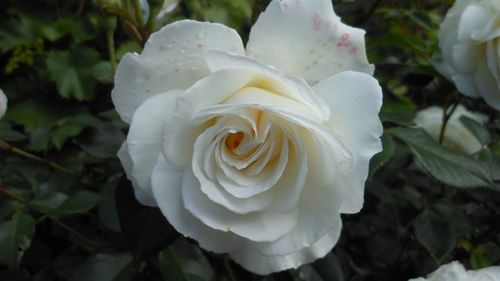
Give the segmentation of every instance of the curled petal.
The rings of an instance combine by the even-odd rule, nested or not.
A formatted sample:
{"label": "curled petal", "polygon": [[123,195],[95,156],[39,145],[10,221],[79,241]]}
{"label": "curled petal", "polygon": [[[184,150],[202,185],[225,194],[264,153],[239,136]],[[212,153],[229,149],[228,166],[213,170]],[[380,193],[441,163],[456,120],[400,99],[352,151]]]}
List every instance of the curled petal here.
{"label": "curled petal", "polygon": [[351,72],[344,72],[335,75],[318,84],[314,88],[317,94],[329,104],[332,110],[332,114],[329,121],[324,124],[339,136],[344,144],[348,145],[354,157],[352,169],[348,172],[339,173],[335,183],[340,188],[344,189],[343,197],[344,201],[340,210],[343,213],[356,213],[363,207],[364,183],[368,175],[369,159],[382,149],[380,138],[384,129],[378,116],[382,103],[382,91],[377,81],[372,77],[363,73]]}
{"label": "curled petal", "polygon": [[368,63],[365,50],[364,30],[353,28],[342,23],[339,17],[334,13],[332,4],[330,0],[319,0],[315,1],[303,0],[273,0],[252,28],[247,48],[247,54],[263,62],[277,67],[293,75],[303,78],[312,85],[336,73],[347,70],[357,71],[372,74],[375,68]]}
{"label": "curled petal", "polygon": [[159,31],[151,35],[140,55],[129,53],[122,57],[115,76],[115,86],[112,92],[113,103],[120,116],[125,122],[129,123],[137,107],[149,97],[175,89],[186,89],[210,72],[204,58],[206,52],[219,49],[238,54],[244,53],[243,44],[237,32],[221,24],[183,20],[166,26]]}
{"label": "curled petal", "polygon": [[224,253],[236,249],[242,242],[241,238],[229,232],[219,231],[208,226],[196,218],[188,211],[184,208],[181,191],[182,185],[183,172],[172,166],[160,155],[152,174],[152,183],[154,196],[157,200],[158,206],[170,223],[176,230],[184,235],[196,240],[204,249],[218,253]]}
{"label": "curled petal", "polygon": [[[337,242],[340,235],[340,231],[341,227],[333,227],[328,233],[309,247],[305,247],[283,256],[267,256],[261,254],[250,247],[247,247],[231,252],[230,255],[235,261],[248,270],[258,274],[264,275],[283,270],[294,268],[306,263],[309,263],[317,259],[325,256]],[[336,221],[340,224],[340,220]]]}
{"label": "curled petal", "polygon": [[254,241],[273,241],[278,239],[292,230],[296,223],[298,214],[295,209],[286,214],[279,213],[270,211],[256,212],[244,215],[236,214],[221,206],[211,201],[200,189],[200,183],[191,170],[192,169],[185,169],[182,184],[182,196],[185,208],[190,211],[193,215],[207,225],[215,229],[227,232],[231,232],[239,236]]}
{"label": "curled petal", "polygon": [[157,205],[155,200],[151,193],[148,193],[141,188],[134,179],[131,175],[132,175],[133,166],[128,149],[128,145],[126,140],[122,145],[117,154],[128,178],[131,182],[134,189],[135,196],[138,201],[142,204],[147,206],[156,207]]}

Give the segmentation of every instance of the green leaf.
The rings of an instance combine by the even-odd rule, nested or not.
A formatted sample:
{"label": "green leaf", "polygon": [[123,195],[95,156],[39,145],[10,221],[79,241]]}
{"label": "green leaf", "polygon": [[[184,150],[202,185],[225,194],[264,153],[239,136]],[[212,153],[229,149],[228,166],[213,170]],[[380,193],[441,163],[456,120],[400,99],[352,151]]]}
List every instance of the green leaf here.
{"label": "green leaf", "polygon": [[4,122],[0,122],[0,139],[7,141],[20,141],[26,139],[26,136],[23,134],[14,130],[9,124]]}
{"label": "green leaf", "polygon": [[123,234],[124,246],[132,252],[135,259],[140,259],[153,253],[160,251],[173,242],[179,235],[173,227],[168,222],[158,208],[145,207],[138,202],[135,197],[133,188],[128,180],[123,176],[115,191],[117,210],[121,229]]}
{"label": "green leaf", "polygon": [[30,216],[22,213],[22,211],[17,211],[11,220],[0,224],[0,262],[8,266],[13,269],[16,269],[19,265],[24,253],[30,245],[35,231],[36,221]]}
{"label": "green leaf", "polygon": [[325,256],[325,257],[314,262],[312,265],[318,275],[320,276],[322,280],[327,281],[343,281],[345,280],[341,265],[334,254],[331,252]]}
{"label": "green leaf", "polygon": [[81,214],[87,212],[93,208],[99,203],[101,198],[100,194],[92,192],[86,191],[81,191],[76,194],[72,196],[65,201],[50,213],[57,214],[66,215]]}
{"label": "green leaf", "polygon": [[117,232],[121,232],[120,224],[116,206],[116,195],[115,195],[117,184],[116,180],[112,179],[110,184],[105,187],[102,192],[102,199],[99,205],[99,217],[101,222],[108,227],[113,230]]}
{"label": "green leaf", "polygon": [[491,266],[493,265],[487,255],[487,249],[485,245],[480,245],[474,249],[471,254],[469,258],[469,260],[473,269],[479,269]]}
{"label": "green leaf", "polygon": [[428,171],[437,179],[445,183],[453,186],[466,188],[471,187],[478,187],[480,186],[489,187],[493,186],[488,170],[477,160],[468,155],[463,154],[441,145],[434,141],[426,132],[421,129],[397,128],[386,130],[386,132],[398,138],[406,143]]}
{"label": "green leaf", "polygon": [[125,136],[122,131],[111,123],[104,123],[94,128],[90,128],[83,133],[81,138],[76,141],[79,146],[85,151],[91,155],[95,157],[102,158],[115,158],[118,151],[120,147],[125,139]]}
{"label": "green leaf", "polygon": [[8,113],[5,118],[5,119],[15,124],[23,126],[27,132],[32,132],[39,127],[50,127],[57,121],[60,116],[53,108],[45,104],[32,101],[28,100],[21,103],[18,103],[11,106],[9,104]]}
{"label": "green leaf", "polygon": [[391,136],[387,134],[384,134],[381,139],[382,141],[383,150],[377,154],[371,159],[370,164],[369,174],[372,175],[379,169],[388,161],[392,158],[395,152],[395,148],[396,148],[393,140]]}
{"label": "green leaf", "polygon": [[59,94],[65,98],[75,98],[78,100],[89,100],[93,98],[94,94],[94,90],[96,82],[94,78],[94,67],[99,61],[99,53],[89,47],[74,47],[69,51],[58,51],[50,53],[47,58],[47,69],[49,72],[51,79],[56,83]]}
{"label": "green leaf", "polygon": [[215,280],[213,271],[207,259],[199,248],[189,243],[184,239],[179,239],[168,247],[159,254],[159,260],[160,270],[164,280],[167,281],[173,280],[180,281],[196,281]]}
{"label": "green leaf", "polygon": [[414,226],[415,235],[420,244],[426,249],[437,262],[441,264],[444,259],[453,249],[456,243],[456,238],[450,225],[443,219],[429,210],[426,210],[418,216],[415,221]]}
{"label": "green leaf", "polygon": [[132,256],[128,253],[116,254],[104,254],[100,253],[88,259],[73,275],[70,279],[70,281],[111,281],[118,280],[120,274],[126,271],[127,267],[132,260]]}
{"label": "green leaf", "polygon": [[461,115],[460,120],[465,127],[469,130],[480,143],[484,146],[488,145],[491,141],[491,136],[488,130],[480,123],[475,120],[470,118],[466,116],[462,116]]}

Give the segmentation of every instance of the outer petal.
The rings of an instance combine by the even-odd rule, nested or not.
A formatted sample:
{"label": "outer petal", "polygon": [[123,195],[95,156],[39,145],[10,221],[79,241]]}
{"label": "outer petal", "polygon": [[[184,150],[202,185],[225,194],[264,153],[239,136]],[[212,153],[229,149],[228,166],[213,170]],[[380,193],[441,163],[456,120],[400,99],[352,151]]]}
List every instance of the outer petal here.
{"label": "outer petal", "polygon": [[353,70],[373,74],[374,67],[368,63],[365,50],[364,37],[364,30],[353,28],[343,24],[335,14],[330,0],[273,0],[262,15],[261,14],[251,31],[247,49],[248,55],[268,64],[273,65],[289,73],[306,79],[311,85],[336,73],[347,70]]}
{"label": "outer petal", "polygon": [[297,224],[293,230],[283,237],[275,241],[258,243],[252,242],[245,244],[252,251],[256,251],[262,255],[267,256],[285,256],[304,248],[310,247],[313,245],[325,235],[332,232],[335,227],[339,233],[342,226],[339,211],[341,204],[341,194],[333,187],[329,185],[316,185],[311,181],[306,183],[306,187],[303,192],[298,206],[299,216]]}
{"label": "outer petal", "polygon": [[1,89],[0,90],[0,119],[4,116],[7,109],[8,99],[7,97]]}
{"label": "outer petal", "polygon": [[[485,281],[500,281],[500,266],[491,266],[493,267],[489,267],[474,271],[470,272],[472,280]],[[478,279],[473,279],[476,278]]]}
{"label": "outer petal", "polygon": [[482,58],[479,64],[477,72],[475,74],[475,80],[481,96],[483,97],[487,104],[496,109],[496,110],[500,110],[500,88],[498,83],[495,78],[489,70],[487,65],[486,58]]}
{"label": "outer petal", "polygon": [[185,208],[191,212],[196,217],[212,228],[227,232],[231,232],[253,241],[272,241],[276,240],[292,230],[296,223],[297,219],[297,211],[293,210],[286,214],[269,211],[257,212],[244,215],[235,214],[218,204],[211,201],[200,189],[200,183],[194,175],[191,169],[184,170],[182,189],[182,197]]}
{"label": "outer petal", "polygon": [[129,154],[127,141],[125,141],[122,145],[117,155],[120,160],[128,179],[130,180],[134,189],[135,196],[138,201],[142,204],[148,206],[155,207],[157,206],[155,200],[151,194],[146,192],[142,190],[131,176],[132,172],[132,161]]}
{"label": "outer petal", "polygon": [[248,247],[231,252],[230,255],[234,260],[248,270],[258,274],[264,275],[279,271],[297,267],[305,263],[309,263],[317,259],[325,256],[337,242],[340,235],[340,227],[334,227],[329,232],[310,247],[306,247],[286,255],[282,256],[265,256],[255,251]]}
{"label": "outer petal", "polygon": [[364,183],[368,175],[369,159],[383,148],[379,138],[382,134],[383,127],[378,116],[382,103],[382,91],[377,81],[372,77],[363,73],[349,72],[344,72],[335,75],[323,81],[314,87],[315,92],[330,105],[332,114],[329,121],[325,125],[336,133],[350,149],[354,158],[351,173],[339,173],[336,183],[339,187],[344,189],[343,202],[340,212],[345,213],[357,213],[363,205]]}
{"label": "outer petal", "polygon": [[303,103],[314,109],[314,113],[321,119],[327,119],[330,114],[329,107],[322,100],[317,97],[307,83],[301,78],[292,77],[281,71],[273,67],[266,65],[247,56],[240,56],[231,54],[221,51],[212,51],[207,54],[207,63],[210,69],[214,72],[223,69],[247,69],[267,76],[266,79],[256,79],[254,87],[262,88],[281,95],[286,96]]}
{"label": "outer petal", "polygon": [[136,111],[132,120],[127,138],[128,152],[133,168],[129,171],[129,175],[133,180],[137,187],[147,194],[152,196],[151,183],[151,174],[161,150],[161,140],[163,124],[174,108],[176,99],[182,91],[175,90],[154,96],[145,101]]}
{"label": "outer petal", "polygon": [[236,249],[242,240],[232,233],[220,231],[209,227],[194,217],[186,210],[182,204],[182,197],[181,193],[182,179],[183,172],[170,165],[163,156],[159,156],[158,161],[152,173],[152,178],[153,192],[159,207],[170,223],[177,231],[187,236],[196,240],[200,245],[204,249],[218,253],[224,253]]}
{"label": "outer petal", "polygon": [[242,41],[236,31],[220,24],[182,20],[166,26],[159,31],[151,35],[141,55],[129,53],[122,58],[115,76],[115,86],[112,92],[112,99],[119,114],[124,121],[129,123],[136,108],[149,97],[174,89],[186,89],[210,72],[204,58],[205,53],[210,50],[219,49],[234,53],[243,54],[244,52]]}

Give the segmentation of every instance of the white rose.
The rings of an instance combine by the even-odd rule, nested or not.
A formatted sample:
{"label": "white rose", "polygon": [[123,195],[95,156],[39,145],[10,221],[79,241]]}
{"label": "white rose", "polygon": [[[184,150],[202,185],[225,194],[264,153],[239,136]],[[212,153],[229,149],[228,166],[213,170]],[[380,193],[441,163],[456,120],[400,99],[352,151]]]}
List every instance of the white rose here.
{"label": "white rose", "polygon": [[441,26],[439,33],[439,42],[442,60],[436,64],[436,69],[453,82],[461,93],[470,97],[482,97],[488,104],[500,111],[500,0],[457,0],[454,5],[448,12]]}
{"label": "white rose", "polygon": [[220,24],[183,20],[167,26],[151,36],[142,53],[125,55],[119,65],[111,98],[123,120],[130,123],[130,130],[119,156],[140,202],[152,206],[158,206],[171,224],[181,233],[198,241],[202,248],[218,253],[227,253],[244,268],[259,274],[265,274],[299,266],[323,256],[331,250],[339,238],[341,227],[340,214],[357,213],[363,206],[364,183],[367,178],[369,159],[381,149],[380,137],[383,129],[378,115],[382,102],[381,88],[371,75],[373,67],[367,63],[364,44],[364,31],[344,25],[335,14],[330,0],[274,0],[253,26],[246,51],[237,32]]}
{"label": "white rose", "polygon": [[5,114],[7,109],[8,99],[7,97],[1,89],[0,90],[0,120]]}
{"label": "white rose", "polygon": [[[449,119],[444,133],[443,142],[444,145],[469,154],[473,154],[481,150],[482,146],[480,142],[476,138],[463,124],[459,119],[463,116],[470,118],[479,123],[484,123],[488,120],[487,116],[477,113],[467,111],[463,106],[459,105]],[[432,137],[437,141],[438,141],[442,125],[443,117],[443,110],[439,107],[433,106],[418,112],[414,121],[416,125],[423,129]]]}
{"label": "white rose", "polygon": [[[181,0],[164,0],[163,4],[160,10],[157,15],[157,20],[159,20],[165,16],[168,13],[174,10],[178,5],[180,1]],[[149,4],[148,4],[147,0],[140,0],[141,5],[143,9],[143,16],[146,21],[149,18],[150,10]]]}
{"label": "white rose", "polygon": [[421,278],[411,279],[408,281],[500,281],[500,267],[490,267],[479,270],[472,271],[467,271],[461,263],[455,261],[442,266],[432,273],[426,278]]}

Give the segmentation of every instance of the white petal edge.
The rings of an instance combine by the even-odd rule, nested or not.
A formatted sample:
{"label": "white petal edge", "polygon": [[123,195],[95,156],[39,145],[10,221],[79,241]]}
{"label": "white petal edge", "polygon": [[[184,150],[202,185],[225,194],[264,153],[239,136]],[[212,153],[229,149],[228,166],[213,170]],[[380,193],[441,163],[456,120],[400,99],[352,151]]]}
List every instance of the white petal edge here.
{"label": "white petal edge", "polygon": [[117,154],[118,157],[124,169],[128,179],[131,181],[136,199],[143,205],[153,207],[157,207],[156,202],[152,195],[147,193],[140,188],[131,176],[132,170],[132,161],[129,154],[128,149],[128,145],[126,140],[122,145]]}
{"label": "white petal edge", "polygon": [[168,163],[163,156],[160,155],[152,174],[152,179],[153,193],[157,201],[158,206],[171,225],[180,233],[197,241],[200,245],[204,249],[218,253],[225,253],[236,249],[242,242],[241,238],[229,232],[220,231],[209,227],[193,216],[184,207],[181,192],[183,177],[183,171],[175,168]]}
{"label": "white petal edge", "polygon": [[147,42],[141,54],[127,53],[121,60],[115,75],[115,86],[112,92],[112,99],[116,109],[120,116],[125,122],[129,123],[137,107],[149,97],[174,89],[186,89],[210,73],[205,61],[205,53],[211,50],[224,50],[231,53],[244,54],[244,49],[241,39],[236,31],[220,24],[187,20],[183,20],[167,25],[157,32],[153,33]]}
{"label": "white petal edge", "polygon": [[377,80],[367,74],[347,71],[332,76],[313,87],[316,93],[329,104],[332,112],[330,119],[325,125],[341,138],[343,144],[349,147],[354,156],[352,170],[347,173],[339,173],[336,185],[344,190],[343,201],[340,213],[357,213],[362,208],[364,199],[364,184],[368,175],[369,162],[371,157],[382,150],[380,138],[383,132],[383,126],[378,116],[382,103],[382,90]]}
{"label": "white petal edge", "polygon": [[8,99],[4,92],[0,89],[0,120],[5,114],[7,109],[8,103]]}
{"label": "white petal edge", "polygon": [[296,268],[303,264],[312,262],[317,259],[325,256],[333,247],[337,242],[340,235],[340,227],[334,227],[324,236],[311,246],[299,250],[284,256],[265,256],[253,250],[249,247],[234,251],[230,253],[232,259],[246,269],[260,275],[264,275],[288,269]]}
{"label": "white petal edge", "polygon": [[174,90],[151,97],[138,107],[135,113],[131,123],[127,138],[128,152],[132,166],[129,174],[139,189],[152,196],[151,183],[151,174],[156,163],[158,155],[161,153],[161,141],[163,125],[164,121],[168,118],[175,106],[177,97],[183,92],[178,90]]}
{"label": "white petal edge", "polygon": [[303,78],[312,85],[338,72],[350,70],[373,74],[374,66],[369,64],[366,56],[364,36],[365,31],[348,26],[342,23],[339,17],[335,14],[330,0],[273,0],[268,6],[265,12],[261,14],[252,28],[247,46],[247,54],[267,64],[275,66],[293,75]]}

